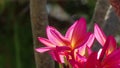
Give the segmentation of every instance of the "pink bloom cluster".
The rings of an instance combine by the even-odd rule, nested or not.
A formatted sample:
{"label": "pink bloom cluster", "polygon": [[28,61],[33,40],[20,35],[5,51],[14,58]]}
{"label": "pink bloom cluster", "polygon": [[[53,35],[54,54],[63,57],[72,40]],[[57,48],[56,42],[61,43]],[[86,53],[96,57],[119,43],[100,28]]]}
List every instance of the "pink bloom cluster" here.
{"label": "pink bloom cluster", "polygon": [[[38,40],[46,46],[44,47],[36,48],[36,51],[41,53],[46,52],[47,52],[51,55],[53,59],[59,63],[64,64],[66,64],[66,67],[69,68],[120,68],[120,49],[118,48],[117,47],[116,41],[113,36],[106,36],[101,28],[96,24],[94,26],[94,32],[87,32],[86,21],[84,18],[80,18],[79,20],[75,21],[75,22],[67,31],[64,37],[58,30],[53,27],[49,26],[47,26],[46,31],[48,39],[40,37],[38,37]],[[100,44],[101,46],[101,48],[97,51],[92,50],[93,44],[96,39]],[[67,64],[66,62],[67,60]]]}

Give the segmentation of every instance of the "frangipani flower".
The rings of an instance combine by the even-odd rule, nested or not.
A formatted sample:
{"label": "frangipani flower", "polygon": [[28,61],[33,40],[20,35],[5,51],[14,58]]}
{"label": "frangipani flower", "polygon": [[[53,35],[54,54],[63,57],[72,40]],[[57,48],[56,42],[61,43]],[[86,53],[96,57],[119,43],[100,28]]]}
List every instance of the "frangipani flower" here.
{"label": "frangipani flower", "polygon": [[[90,48],[91,47],[94,39],[93,33],[91,36],[91,33],[87,32],[86,21],[84,18],[80,18],[79,20],[75,21],[75,22],[67,31],[64,37],[57,29],[53,28],[55,27],[48,26],[46,30],[47,31],[47,35],[48,39],[40,37],[38,37],[39,41],[45,45],[47,46],[45,47],[41,47],[36,49],[36,51],[42,53],[48,51],[52,52],[52,57],[53,55],[55,60],[56,59],[58,62],[58,58],[57,60],[56,58],[60,57],[59,58],[62,59],[60,56],[63,54],[66,54],[68,52],[75,51],[73,50],[81,47],[84,45],[86,46],[87,44]],[[92,39],[93,40],[88,40],[88,39]],[[84,48],[83,51],[84,53]],[[60,62],[63,60],[59,61]],[[56,55],[57,54],[59,55]]]}

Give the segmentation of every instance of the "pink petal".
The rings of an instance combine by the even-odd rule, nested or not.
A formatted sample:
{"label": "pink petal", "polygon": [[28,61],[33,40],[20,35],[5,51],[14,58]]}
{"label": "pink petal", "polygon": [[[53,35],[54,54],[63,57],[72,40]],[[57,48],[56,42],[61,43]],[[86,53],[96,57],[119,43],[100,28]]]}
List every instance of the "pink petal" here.
{"label": "pink petal", "polygon": [[53,50],[53,48],[49,47],[42,47],[40,48],[39,48],[34,49],[38,52],[43,53],[50,50]]}
{"label": "pink petal", "polygon": [[[74,59],[70,59],[69,62],[71,64],[72,68],[79,68],[79,66],[76,61]],[[82,68],[84,67],[82,67],[80,66]]]}
{"label": "pink petal", "polygon": [[78,47],[79,53],[82,57],[83,56],[85,55],[86,45],[83,45],[85,46],[81,46],[79,49]]}
{"label": "pink petal", "polygon": [[95,39],[94,34],[91,34],[88,39],[86,43],[86,44],[90,49],[92,47],[94,40]]}
{"label": "pink petal", "polygon": [[73,47],[76,45],[79,45],[77,44],[81,43],[81,40],[82,42],[87,32],[86,24],[86,20],[83,18],[81,18],[75,22],[76,24],[73,31],[71,42]]}
{"label": "pink petal", "polygon": [[63,55],[59,55],[61,63],[64,63],[64,60],[65,56]]}
{"label": "pink petal", "polygon": [[106,56],[112,53],[116,48],[116,42],[114,38],[115,37],[109,36],[108,37],[105,43],[101,53],[99,61],[100,59],[101,61],[106,54]]}
{"label": "pink petal", "polygon": [[93,52],[88,58],[85,66],[87,66],[84,68],[102,68],[98,60],[97,59],[97,53]]}
{"label": "pink petal", "polygon": [[[74,48],[78,48],[85,45],[86,46],[87,45],[89,46],[89,43],[90,43],[88,39],[89,39],[90,36],[92,34],[89,32],[85,34],[85,36],[83,40],[81,40],[81,42],[78,43],[77,45],[74,46]],[[93,41],[91,40],[91,41]],[[90,44],[90,45],[92,45]],[[92,42],[91,42],[92,43]]]}
{"label": "pink petal", "polygon": [[104,61],[103,62],[103,66],[109,66],[111,68],[111,67],[118,68],[120,67],[120,49],[116,50],[106,57]]}
{"label": "pink petal", "polygon": [[100,57],[102,51],[102,47],[101,50],[100,48],[97,54],[97,58],[99,61]]}
{"label": "pink petal", "polygon": [[68,45],[70,44],[67,38],[63,37],[55,28],[48,26],[47,29],[47,35],[49,40],[54,44],[59,46]]}
{"label": "pink petal", "polygon": [[69,50],[71,50],[71,48],[66,46],[56,46],[56,50],[59,52],[63,52]]}
{"label": "pink petal", "polygon": [[88,57],[92,52],[92,51],[87,45],[83,45],[85,46],[81,46],[79,49],[78,47],[79,53],[81,56],[85,56]]}
{"label": "pink petal", "polygon": [[67,31],[65,35],[65,37],[69,39],[70,40],[71,40],[74,28],[76,24],[76,21]]}
{"label": "pink petal", "polygon": [[38,37],[38,40],[45,45],[49,47],[57,47],[53,44],[47,39],[40,37]]}
{"label": "pink petal", "polygon": [[82,54],[77,53],[77,58],[78,56],[77,61],[86,62],[87,58],[86,57],[81,55]]}
{"label": "pink petal", "polygon": [[92,49],[87,46],[86,45],[85,56],[87,57],[92,53]]}
{"label": "pink petal", "polygon": [[117,45],[116,41],[113,36],[109,36],[110,41],[108,47],[106,51],[106,55],[108,55],[112,53],[117,47]]}
{"label": "pink petal", "polygon": [[55,51],[51,51],[50,54],[54,60],[58,62],[59,63],[64,63],[64,56],[59,54],[59,51],[58,53],[55,49]]}
{"label": "pink petal", "polygon": [[99,43],[103,46],[105,44],[106,38],[106,37],[104,33],[101,28],[98,28],[100,27],[96,24],[95,23],[94,30],[94,34]]}

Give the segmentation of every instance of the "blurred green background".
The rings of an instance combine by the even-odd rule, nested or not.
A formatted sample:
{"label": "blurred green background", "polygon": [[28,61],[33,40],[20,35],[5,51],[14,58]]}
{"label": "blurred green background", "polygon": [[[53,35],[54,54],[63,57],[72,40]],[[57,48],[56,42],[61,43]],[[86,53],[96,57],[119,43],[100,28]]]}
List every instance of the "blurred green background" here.
{"label": "blurred green background", "polygon": [[[29,4],[29,0],[0,0],[0,68],[35,68],[34,54],[32,38],[32,34],[30,18]],[[74,20],[82,16],[86,17],[88,22],[90,22],[91,17],[92,19],[92,13],[93,15],[94,8],[96,1],[97,0],[48,0],[47,8],[49,20],[49,24],[54,26],[59,29],[60,29],[62,25],[64,26],[63,30],[68,27],[68,23],[70,23],[70,20],[68,19],[63,20],[62,18],[64,18],[66,16],[69,18]],[[52,8],[55,8],[57,10],[61,10],[65,12],[58,13],[60,14],[64,17],[57,18],[55,15],[50,12]],[[63,9],[58,9],[58,7],[62,8]],[[62,23],[67,23],[67,24],[66,25]],[[55,6],[59,6],[56,8],[55,7]]]}

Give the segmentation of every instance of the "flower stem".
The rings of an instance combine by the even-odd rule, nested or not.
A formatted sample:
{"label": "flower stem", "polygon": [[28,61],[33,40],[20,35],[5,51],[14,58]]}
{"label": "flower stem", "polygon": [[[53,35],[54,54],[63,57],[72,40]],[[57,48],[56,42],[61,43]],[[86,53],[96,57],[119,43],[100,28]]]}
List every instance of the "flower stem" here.
{"label": "flower stem", "polygon": [[64,68],[63,64],[61,63],[59,63],[59,68]]}
{"label": "flower stem", "polygon": [[18,23],[16,22],[14,26],[14,39],[15,51],[16,64],[16,68],[23,68],[21,67],[22,63],[21,65],[20,54],[20,46],[18,33],[19,29],[18,31]]}

